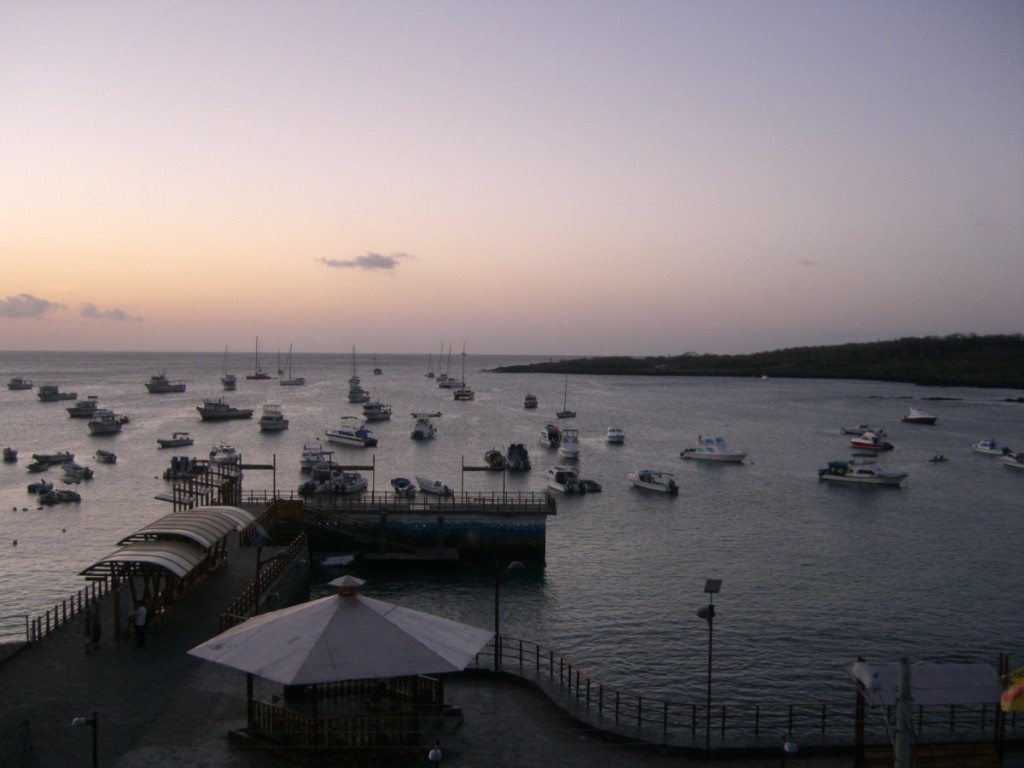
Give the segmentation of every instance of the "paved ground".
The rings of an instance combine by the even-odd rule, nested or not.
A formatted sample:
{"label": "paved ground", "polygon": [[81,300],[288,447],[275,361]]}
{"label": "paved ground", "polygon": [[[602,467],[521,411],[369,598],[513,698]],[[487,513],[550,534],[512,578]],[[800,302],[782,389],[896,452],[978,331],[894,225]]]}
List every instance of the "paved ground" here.
{"label": "paved ground", "polygon": [[[211,576],[199,591],[178,605],[150,631],[144,649],[129,643],[116,648],[105,628],[100,650],[87,655],[80,621],[0,662],[0,766],[46,768],[91,765],[92,728],[71,726],[72,718],[97,714],[98,765],[107,768],[267,768],[288,765],[276,756],[228,745],[227,732],[244,726],[245,675],[188,657],[184,652],[218,632],[217,614],[244,588],[253,571],[252,551],[231,550],[232,565]],[[606,767],[716,766],[720,768],[756,768],[780,765],[781,754],[746,758],[726,757],[710,760],[611,741],[574,723],[537,688],[488,676],[453,677],[446,684],[447,702],[462,708],[463,717],[441,734],[442,765],[488,768],[521,768],[525,766]],[[852,755],[797,755],[786,763],[807,768],[836,768],[853,765]],[[422,759],[413,759],[412,765],[429,765],[425,749]],[[1024,766],[1019,754],[1006,765]]]}

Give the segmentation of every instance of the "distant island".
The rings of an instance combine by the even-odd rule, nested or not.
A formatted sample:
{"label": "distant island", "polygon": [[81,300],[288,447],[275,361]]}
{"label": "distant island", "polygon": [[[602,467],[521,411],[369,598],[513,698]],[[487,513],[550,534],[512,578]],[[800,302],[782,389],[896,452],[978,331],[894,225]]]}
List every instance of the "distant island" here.
{"label": "distant island", "polygon": [[599,375],[770,377],[869,380],[910,383],[927,386],[961,386],[1024,389],[1024,335],[957,335],[942,337],[902,338],[897,340],[812,347],[799,347],[741,355],[722,355],[687,353],[681,355],[637,358],[620,356],[567,359],[495,368],[495,372],[572,373]]}

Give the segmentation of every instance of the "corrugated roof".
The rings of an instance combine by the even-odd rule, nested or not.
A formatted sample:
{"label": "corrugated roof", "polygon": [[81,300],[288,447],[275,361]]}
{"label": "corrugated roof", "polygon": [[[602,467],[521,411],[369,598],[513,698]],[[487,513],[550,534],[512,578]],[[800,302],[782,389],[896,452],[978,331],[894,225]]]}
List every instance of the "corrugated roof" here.
{"label": "corrugated roof", "polygon": [[207,549],[213,546],[225,536],[233,531],[244,527],[255,520],[253,515],[237,507],[219,506],[206,506],[170,513],[119,541],[119,546],[135,541],[147,541],[158,539],[186,538]]}
{"label": "corrugated roof", "polygon": [[103,576],[118,570],[118,564],[130,563],[146,565],[162,568],[169,571],[179,578],[183,578],[205,560],[205,552],[187,543],[172,541],[139,541],[125,545],[83,571],[78,575],[87,576]]}

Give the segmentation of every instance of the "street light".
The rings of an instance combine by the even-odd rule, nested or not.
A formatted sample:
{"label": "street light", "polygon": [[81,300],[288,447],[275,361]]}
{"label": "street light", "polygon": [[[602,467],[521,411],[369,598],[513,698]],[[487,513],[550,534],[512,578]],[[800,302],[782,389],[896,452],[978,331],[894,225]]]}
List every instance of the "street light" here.
{"label": "street light", "polygon": [[93,712],[91,718],[79,717],[73,718],[71,725],[74,727],[90,726],[92,730],[92,764],[93,768],[98,768],[98,720],[97,713]]}
{"label": "street light", "polygon": [[494,584],[494,670],[499,671],[499,662],[501,655],[501,645],[499,625],[500,585],[502,577],[512,571],[519,571],[525,568],[524,564],[519,561],[512,561],[503,568],[496,566]]}
{"label": "street light", "polygon": [[288,556],[286,551],[279,550],[269,557],[265,559],[261,557],[264,546],[261,544],[257,546],[256,567],[255,581],[256,591],[254,603],[253,615],[259,615],[260,601],[262,593],[262,578],[261,574],[263,566],[275,560],[286,560]]}
{"label": "street light", "polygon": [[704,588],[704,592],[709,595],[709,603],[697,610],[697,616],[706,620],[709,632],[708,650],[707,698],[706,741],[705,746],[706,750],[710,750],[712,706],[712,669],[713,647],[713,621],[715,613],[713,602],[713,596],[720,591],[722,581],[718,579],[707,579]]}

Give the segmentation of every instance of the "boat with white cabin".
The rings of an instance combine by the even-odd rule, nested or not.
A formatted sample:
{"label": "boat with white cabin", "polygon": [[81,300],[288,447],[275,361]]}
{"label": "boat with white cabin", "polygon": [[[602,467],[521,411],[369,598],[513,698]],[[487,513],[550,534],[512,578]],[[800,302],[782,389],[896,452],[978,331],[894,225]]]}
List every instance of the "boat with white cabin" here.
{"label": "boat with white cabin", "polygon": [[855,464],[845,461],[829,461],[825,467],[818,470],[818,476],[820,481],[861,485],[893,487],[904,487],[908,476],[908,472],[897,472],[885,470],[876,463],[872,464]]}
{"label": "boat with white cabin", "polygon": [[579,479],[578,470],[572,467],[557,465],[545,470],[546,483],[548,488],[564,494],[582,494],[587,492],[587,488]]}
{"label": "boat with white cabin", "polygon": [[581,448],[577,429],[563,429],[561,435],[561,440],[557,450],[559,455],[566,459],[573,460],[579,459]]}
{"label": "boat with white cabin", "polygon": [[621,427],[612,425],[608,427],[606,431],[606,442],[610,444],[623,444],[625,440],[625,436],[624,431]]}
{"label": "boat with white cabin", "polygon": [[983,439],[971,445],[972,451],[982,454],[1000,456],[1006,453],[1012,453],[1011,449],[1001,445],[994,439]]}
{"label": "boat with white cabin", "polygon": [[434,438],[436,434],[436,428],[427,416],[418,416],[411,433],[412,440],[429,440]]}
{"label": "boat with white cabin", "polygon": [[673,473],[657,470],[643,469],[628,473],[627,477],[635,487],[673,495],[677,495],[679,489]]}
{"label": "boat with white cabin", "polygon": [[273,432],[282,431],[288,428],[289,422],[287,418],[283,415],[282,408],[279,404],[264,404],[261,416],[258,422],[260,431],[267,432]]}
{"label": "boat with white cabin", "polygon": [[682,458],[702,461],[743,463],[747,457],[747,453],[731,449],[722,437],[709,437],[699,436],[697,447],[684,449],[680,454]]}
{"label": "boat with white cabin", "polygon": [[840,433],[842,434],[859,436],[867,432],[874,432],[881,431],[868,424],[858,424],[860,425],[844,426],[840,428]]}
{"label": "boat with white cabin", "polygon": [[304,443],[300,458],[300,471],[310,471],[319,464],[324,463],[330,463],[334,452],[325,447],[319,440],[313,443]]}
{"label": "boat with white cabin", "polygon": [[162,373],[151,376],[145,385],[149,393],[178,393],[186,391],[186,383],[181,381],[170,381],[167,377],[165,372],[160,372]]}
{"label": "boat with white cabin", "polygon": [[1010,468],[1018,470],[1024,470],[1024,452],[1010,452],[1003,455],[1000,460],[1005,465]]}
{"label": "boat with white cabin", "polygon": [[368,488],[368,480],[358,472],[346,471],[330,465],[324,465],[313,470],[311,479],[301,484],[298,489],[299,495],[340,495],[360,493]]}
{"label": "boat with white cabin", "polygon": [[893,450],[893,444],[886,439],[887,435],[883,430],[878,432],[867,432],[850,440],[850,444],[853,448],[858,450],[879,451]]}
{"label": "boat with white cabin", "polygon": [[93,395],[83,400],[77,400],[73,405],[66,408],[68,413],[71,418],[87,418],[92,416],[98,408],[98,397]]}
{"label": "boat with white cabin", "polygon": [[332,443],[356,447],[373,447],[377,445],[378,441],[371,431],[363,425],[358,426],[344,423],[338,426],[325,429],[325,435],[328,441]]}
{"label": "boat with white cabin", "polygon": [[209,454],[209,462],[217,464],[227,464],[239,462],[241,457],[238,451],[233,445],[222,443],[213,447]]}
{"label": "boat with white cabin", "polygon": [[934,425],[937,420],[937,416],[931,414],[919,409],[913,408],[909,408],[901,420],[906,423],[929,425]]}
{"label": "boat with white cabin", "polygon": [[124,422],[122,418],[109,409],[97,409],[88,421],[88,427],[91,435],[101,435],[114,434],[120,432]]}
{"label": "boat with white cabin", "polygon": [[363,418],[367,421],[380,421],[389,420],[392,415],[392,405],[383,403],[378,400],[368,400],[362,406]]}

